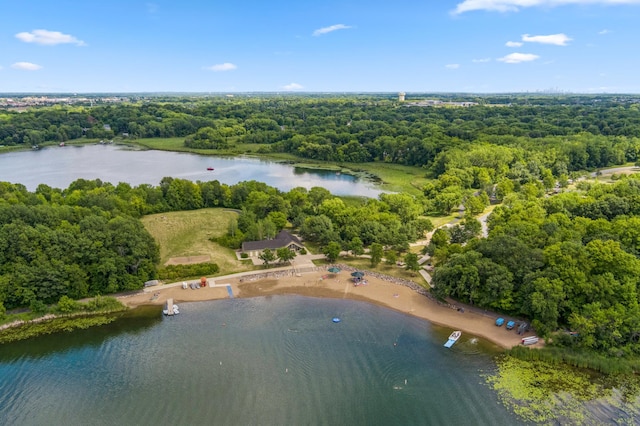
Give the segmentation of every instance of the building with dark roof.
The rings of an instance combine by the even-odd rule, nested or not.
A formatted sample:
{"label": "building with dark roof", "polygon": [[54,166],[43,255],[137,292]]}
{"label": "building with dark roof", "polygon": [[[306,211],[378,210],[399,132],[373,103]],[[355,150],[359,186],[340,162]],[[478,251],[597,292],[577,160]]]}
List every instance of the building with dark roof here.
{"label": "building with dark roof", "polygon": [[273,251],[286,247],[293,251],[299,251],[304,248],[302,243],[299,238],[284,230],[282,230],[276,235],[274,239],[255,241],[247,241],[242,244],[242,252],[245,253],[251,257],[258,257],[265,249],[269,249]]}

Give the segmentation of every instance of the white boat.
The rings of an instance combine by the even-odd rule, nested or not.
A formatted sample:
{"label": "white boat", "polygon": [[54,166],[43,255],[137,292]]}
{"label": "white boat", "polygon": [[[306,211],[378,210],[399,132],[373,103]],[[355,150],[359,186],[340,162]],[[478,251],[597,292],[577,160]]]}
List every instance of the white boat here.
{"label": "white boat", "polygon": [[447,348],[451,348],[460,337],[461,335],[461,331],[455,331],[450,334],[448,341],[443,345]]}
{"label": "white boat", "polygon": [[173,306],[172,304],[172,314],[170,314],[168,309],[165,305],[165,307],[162,311],[164,315],[176,315],[180,313],[178,305],[174,304]]}

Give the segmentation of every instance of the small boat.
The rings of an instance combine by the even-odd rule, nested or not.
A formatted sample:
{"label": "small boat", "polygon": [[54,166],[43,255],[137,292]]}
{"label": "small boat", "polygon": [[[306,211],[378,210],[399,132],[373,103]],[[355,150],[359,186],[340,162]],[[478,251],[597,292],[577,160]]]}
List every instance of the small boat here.
{"label": "small boat", "polygon": [[448,341],[443,345],[447,348],[449,348],[453,346],[460,337],[461,335],[461,331],[455,331],[450,334]]}
{"label": "small boat", "polygon": [[331,320],[335,323],[339,323],[341,320],[340,318],[336,317],[335,317]]}
{"label": "small boat", "polygon": [[207,167],[208,172],[209,171],[213,171],[215,169],[212,167]]}
{"label": "small boat", "polygon": [[176,315],[180,313],[179,308],[177,305],[173,305],[172,313],[169,313],[169,310],[165,308],[162,312],[163,312],[164,315]]}
{"label": "small boat", "polygon": [[179,314],[179,309],[178,305],[173,303],[173,299],[168,299],[162,311],[164,315],[171,316]]}

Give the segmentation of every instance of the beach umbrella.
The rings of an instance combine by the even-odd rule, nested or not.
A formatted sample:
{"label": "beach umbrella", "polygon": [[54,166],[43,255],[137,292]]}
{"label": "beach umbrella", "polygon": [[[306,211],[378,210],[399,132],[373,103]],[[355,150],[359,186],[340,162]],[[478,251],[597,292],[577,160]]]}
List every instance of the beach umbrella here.
{"label": "beach umbrella", "polygon": [[340,272],[341,270],[340,268],[336,267],[330,267],[329,269],[328,267],[328,272],[333,273],[331,274],[336,274]]}
{"label": "beach umbrella", "polygon": [[358,271],[354,271],[356,272],[352,272],[351,275],[352,276],[356,278],[361,278],[365,276],[364,272]]}

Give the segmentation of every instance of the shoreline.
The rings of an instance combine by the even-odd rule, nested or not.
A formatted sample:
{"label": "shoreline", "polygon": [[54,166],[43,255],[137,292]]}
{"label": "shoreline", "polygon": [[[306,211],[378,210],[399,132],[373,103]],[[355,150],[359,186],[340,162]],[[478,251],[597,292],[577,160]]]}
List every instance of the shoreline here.
{"label": "shoreline", "polygon": [[482,315],[468,310],[462,312],[440,304],[408,287],[370,275],[365,275],[366,285],[354,286],[347,271],[331,274],[323,270],[294,274],[289,270],[270,270],[264,272],[273,276],[263,277],[267,274],[237,274],[226,277],[209,278],[207,287],[194,290],[182,288],[181,282],[163,286],[150,287],[137,294],[117,297],[121,302],[131,308],[146,305],[164,305],[168,298],[173,298],[175,303],[229,299],[227,284],[231,287],[234,297],[245,298],[275,295],[297,295],[322,298],[347,299],[367,302],[426,320],[436,325],[457,330],[483,338],[504,349],[508,349],[520,344],[522,338],[533,334],[518,335],[515,330],[508,331],[503,327],[495,327],[495,317]]}

